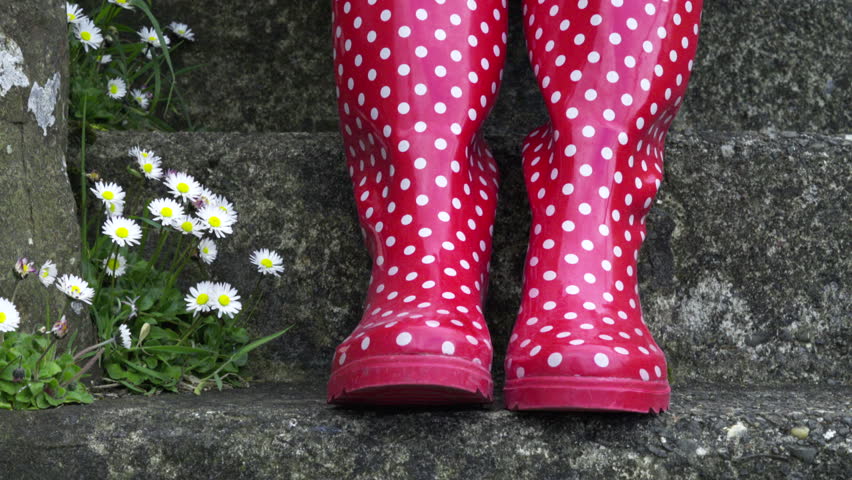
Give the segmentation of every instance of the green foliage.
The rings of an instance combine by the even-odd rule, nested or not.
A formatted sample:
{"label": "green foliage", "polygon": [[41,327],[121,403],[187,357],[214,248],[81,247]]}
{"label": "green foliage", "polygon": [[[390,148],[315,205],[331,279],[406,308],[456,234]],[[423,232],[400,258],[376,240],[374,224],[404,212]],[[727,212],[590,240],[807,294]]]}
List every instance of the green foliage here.
{"label": "green foliage", "polygon": [[66,403],[91,403],[93,398],[84,385],[75,379],[81,369],[74,361],[73,357],[68,351],[57,356],[56,347],[49,334],[31,334],[20,332],[7,332],[0,346],[0,409],[43,409]]}
{"label": "green foliage", "polygon": [[[128,10],[106,2],[86,13],[103,33],[104,41],[100,48],[86,50],[76,35],[74,26],[69,23],[70,63],[70,95],[69,118],[73,130],[81,128],[84,124],[95,130],[117,130],[147,129],[173,131],[166,118],[180,118],[187,128],[194,128],[177,87],[177,77],[196,67],[175,70],[172,60],[173,53],[188,42],[174,33],[166,44],[167,34],[145,1],[134,0],[130,3],[136,8]],[[167,45],[164,49],[142,40],[137,30],[125,24],[151,24],[157,35],[159,45]],[[116,100],[108,95],[108,81],[116,78],[125,81],[127,94]],[[145,101],[139,102],[132,94],[133,90],[140,90]],[[84,104],[86,104],[87,118],[84,123]]]}
{"label": "green foliage", "polygon": [[[200,275],[209,280],[209,266],[199,260],[198,250],[201,239],[183,233],[173,224],[163,224],[148,217],[147,203],[128,199],[127,214],[138,211],[143,216],[128,216],[142,231],[140,244],[132,247],[119,247],[106,234],[98,233],[93,244],[84,249],[84,279],[97,290],[90,312],[100,338],[105,341],[117,337],[121,325],[127,325],[135,337],[128,349],[113,341],[105,346],[102,363],[108,378],[135,392],[150,394],[162,391],[200,391],[211,381],[220,389],[226,384],[240,385],[245,382],[241,375],[250,351],[280,336],[285,330],[252,342],[245,327],[260,299],[261,277],[259,273],[253,294],[241,300],[242,308],[235,315],[214,309],[199,314],[188,311],[185,295],[178,286],[180,278]],[[87,218],[95,218],[99,228],[105,218],[104,210],[98,209]],[[107,259],[120,258],[119,264],[108,270]],[[194,202],[182,205],[190,215],[197,207]],[[137,181],[147,182],[137,171],[131,169]],[[101,200],[100,208],[106,209],[109,204]]]}

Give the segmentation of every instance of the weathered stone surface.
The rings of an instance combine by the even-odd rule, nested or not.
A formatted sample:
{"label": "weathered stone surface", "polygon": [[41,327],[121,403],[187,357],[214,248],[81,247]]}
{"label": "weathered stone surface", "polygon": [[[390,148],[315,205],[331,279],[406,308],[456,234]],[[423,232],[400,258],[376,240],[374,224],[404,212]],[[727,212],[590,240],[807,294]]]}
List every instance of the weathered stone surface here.
{"label": "weathered stone surface", "polygon": [[[707,134],[673,136],[668,143],[667,174],[659,201],[649,219],[649,236],[639,261],[646,321],[669,356],[672,382],[682,386],[697,381],[761,384],[816,382],[849,384],[851,371],[849,359],[852,260],[849,256],[850,222],[850,163],[852,142],[832,137],[802,134]],[[129,185],[126,150],[136,144],[159,151],[167,168],[185,168],[207,185],[235,200],[241,219],[233,238],[224,242],[214,273],[248,292],[256,277],[247,260],[252,248],[278,248],[288,267],[283,277],[270,283],[264,305],[251,327],[259,336],[293,323],[293,330],[257,355],[256,373],[263,378],[295,378],[303,373],[325,375],[334,346],[353,330],[360,317],[363,291],[369,278],[369,258],[362,246],[339,138],[336,134],[150,134],[134,133],[102,134],[90,152],[90,164],[108,179]],[[495,375],[500,378],[503,354],[519,303],[523,261],[530,219],[518,160],[521,135],[492,137],[491,142],[503,176],[487,315],[495,349]]]}
{"label": "weathered stone surface", "polygon": [[[56,0],[6,2],[4,12],[0,19],[0,173],[0,295],[9,299],[15,287],[12,268],[19,257],[24,256],[35,260],[37,269],[48,258],[56,263],[60,272],[79,273],[79,233],[73,200],[66,171],[68,68],[68,50],[64,2]],[[23,319],[21,330],[31,332],[44,323],[45,303],[44,288],[33,275],[21,284],[15,300]],[[77,345],[91,338],[92,328],[88,319],[77,316],[69,309],[69,318],[78,335]],[[59,310],[65,305],[65,297],[55,289],[50,289],[49,300],[53,310],[51,315],[55,321]]]}
{"label": "weathered stone surface", "polygon": [[[71,406],[40,412],[0,412],[0,440],[5,448],[0,463],[5,478],[212,478],[235,479],[270,478],[311,479],[451,479],[474,478],[555,479],[617,478],[629,479],[774,478],[849,478],[852,457],[850,388],[789,387],[776,389],[745,389],[715,386],[675,390],[671,412],[658,416],[627,414],[518,414],[500,409],[500,403],[481,409],[346,409],[326,406],[320,382],[305,384],[263,384],[248,389],[209,393],[203,396],[171,395],[103,400],[89,406]],[[812,434],[804,441],[788,434],[792,425],[809,424]]]}
{"label": "weathered stone surface", "polygon": [[[673,126],[677,129],[755,130],[764,129],[847,133],[852,125],[852,89],[848,59],[852,46],[852,24],[847,0],[754,0],[747,2],[731,0],[706,0],[695,70],[683,111]],[[189,23],[198,36],[198,41],[178,54],[185,65],[207,64],[184,77],[181,84],[197,124],[204,129],[228,131],[336,131],[337,125],[331,54],[331,1],[271,0],[246,6],[245,2],[232,1],[218,2],[216,9],[191,0],[162,0],[155,3],[155,10],[165,22],[175,19]],[[510,29],[507,65],[500,97],[487,126],[491,134],[530,129],[547,120],[544,105],[531,73],[523,39],[520,0],[510,1]]]}

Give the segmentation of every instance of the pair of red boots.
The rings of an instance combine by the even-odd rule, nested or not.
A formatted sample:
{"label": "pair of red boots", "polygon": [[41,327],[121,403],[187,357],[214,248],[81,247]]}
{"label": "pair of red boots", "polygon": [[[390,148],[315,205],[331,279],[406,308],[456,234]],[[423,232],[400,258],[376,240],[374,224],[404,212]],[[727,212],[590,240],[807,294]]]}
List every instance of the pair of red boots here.
{"label": "pair of red boots", "polygon": [[[498,185],[498,168],[479,131],[497,96],[507,47],[507,0],[335,0],[333,30],[336,80],[341,127],[362,230],[374,263],[363,319],[336,350],[327,394],[330,403],[407,404],[485,403],[492,400],[492,346],[482,308],[486,292]],[[551,122],[531,132],[523,143],[523,169],[533,216],[525,267],[523,297],[505,361],[505,403],[512,410],[609,410],[647,412],[668,409],[669,397],[665,357],[645,326],[639,301],[636,262],[645,234],[645,219],[661,181],[665,135],[683,99],[697,43],[702,0],[525,0],[524,24],[530,60],[550,114]]]}

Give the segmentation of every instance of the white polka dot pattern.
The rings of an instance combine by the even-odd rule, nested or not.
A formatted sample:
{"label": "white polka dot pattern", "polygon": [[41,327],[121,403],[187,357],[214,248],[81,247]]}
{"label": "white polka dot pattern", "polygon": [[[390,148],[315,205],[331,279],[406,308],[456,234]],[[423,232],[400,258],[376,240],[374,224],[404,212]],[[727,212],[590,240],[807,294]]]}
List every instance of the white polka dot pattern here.
{"label": "white polka dot pattern", "polygon": [[550,122],[530,133],[523,144],[523,168],[533,214],[521,308],[511,337],[506,362],[507,380],[544,376],[616,377],[644,381],[666,379],[665,357],[645,327],[639,302],[636,262],[646,231],[645,220],[662,178],[665,135],[683,99],[694,59],[701,1],[669,0],[624,2],[611,0],[561,1],[555,14],[550,1],[525,0],[524,5],[525,33],[532,67],[549,109]]}
{"label": "white polka dot pattern", "polygon": [[506,4],[498,1],[425,1],[409,3],[384,0],[335,0],[334,5],[334,62],[341,128],[362,231],[368,249],[374,261],[363,317],[356,329],[337,348],[332,372],[366,357],[427,354],[467,360],[488,372],[492,362],[492,347],[482,311],[489,262],[498,184],[497,166],[479,131],[495,100],[503,70],[506,44]]}

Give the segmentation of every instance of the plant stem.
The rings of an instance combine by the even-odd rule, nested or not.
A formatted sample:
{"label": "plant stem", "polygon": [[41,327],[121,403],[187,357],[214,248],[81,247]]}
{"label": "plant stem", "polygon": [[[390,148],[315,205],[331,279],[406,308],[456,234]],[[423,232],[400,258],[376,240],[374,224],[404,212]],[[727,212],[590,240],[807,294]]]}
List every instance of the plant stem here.
{"label": "plant stem", "polygon": [[73,361],[75,362],[87,353],[96,349],[104,346],[114,342],[116,338],[112,337],[112,338],[86,348],[80,351],[73,357]]}
{"label": "plant stem", "polygon": [[99,360],[105,350],[102,348],[96,355],[89,360],[86,364],[76,375],[66,382],[65,382],[59,386],[63,388],[71,383],[77,381],[84,374]]}
{"label": "plant stem", "polygon": [[17,296],[19,286],[23,283],[21,279],[17,279],[15,287],[12,294],[10,302],[14,303],[15,302],[16,294]]}
{"label": "plant stem", "polygon": [[199,315],[196,318],[193,322],[190,327],[185,334],[184,334],[176,345],[178,346],[182,344],[197,327],[197,324],[203,317]]}
{"label": "plant stem", "polygon": [[87,119],[87,95],[83,96],[83,114],[81,140],[80,163],[80,204],[82,220],[81,236],[82,250],[82,265],[84,278],[87,278],[89,262],[87,234],[88,230],[87,213],[87,188],[86,165],[86,141]]}
{"label": "plant stem", "polygon": [[55,344],[58,339],[53,335],[52,341],[39,358],[36,363],[32,379],[34,380],[38,380],[40,373],[40,363]]}

